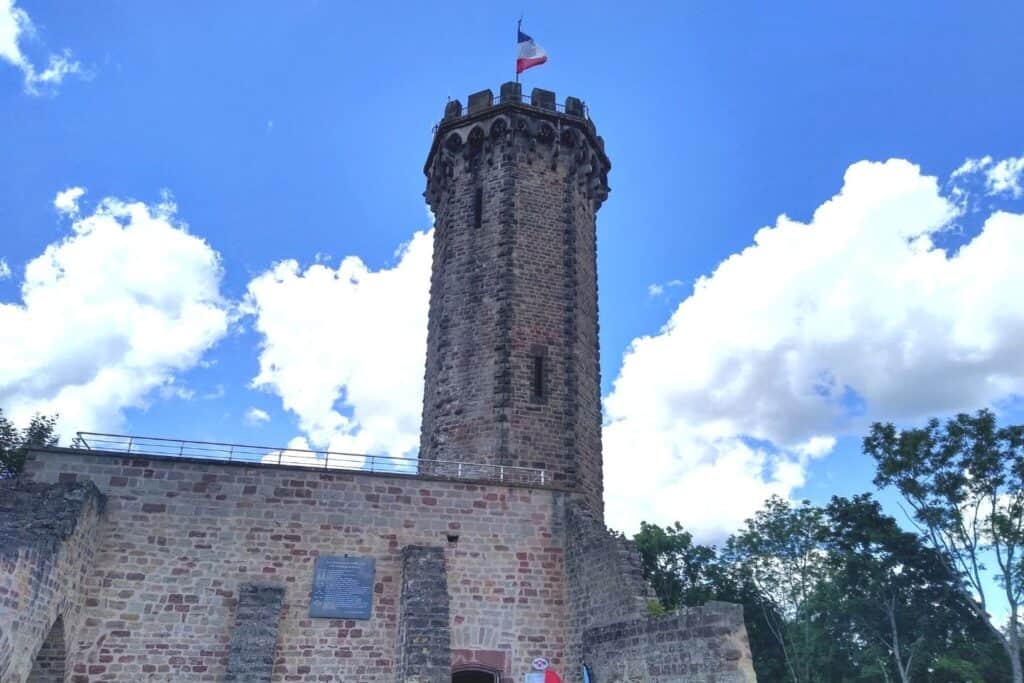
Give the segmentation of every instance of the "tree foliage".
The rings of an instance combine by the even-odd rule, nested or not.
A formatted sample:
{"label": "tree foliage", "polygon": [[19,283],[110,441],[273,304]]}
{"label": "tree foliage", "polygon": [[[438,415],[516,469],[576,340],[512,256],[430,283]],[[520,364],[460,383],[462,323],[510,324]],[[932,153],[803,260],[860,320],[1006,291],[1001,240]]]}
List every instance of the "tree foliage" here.
{"label": "tree foliage", "polygon": [[[864,442],[864,451],[877,460],[876,486],[896,488],[909,506],[919,531],[950,565],[966,603],[1004,648],[1014,683],[1024,682],[1021,658],[1020,608],[1024,595],[1024,426],[997,427],[994,413],[984,409],[973,415],[961,414],[943,424],[934,418],[923,428],[897,431],[893,424],[874,424]],[[1009,612],[1005,627],[991,613],[990,585],[998,586]]]}
{"label": "tree foliage", "polygon": [[1009,680],[1009,668],[998,655],[999,645],[965,599],[947,559],[881,511],[880,505],[868,493],[850,498],[834,498],[825,508],[773,498],[720,550],[697,544],[679,524],[664,528],[646,523],[635,537],[647,576],[667,609],[695,605],[714,599],[742,603],[758,680],[802,682],[933,681],[942,683]]}
{"label": "tree foliage", "polygon": [[33,415],[27,427],[20,429],[4,415],[0,408],[0,479],[15,478],[22,472],[28,452],[31,448],[53,446],[59,442],[56,432],[57,416]]}
{"label": "tree foliage", "polygon": [[713,547],[693,544],[691,533],[686,532],[679,524],[663,527],[642,522],[640,532],[633,538],[639,550],[645,575],[654,588],[664,607],[672,609],[682,606],[699,605],[712,600],[716,590],[714,585],[715,551]]}
{"label": "tree foliage", "polygon": [[[979,644],[990,655],[995,643],[959,592],[959,583],[946,558],[923,543],[920,537],[899,527],[895,519],[882,513],[879,503],[866,494],[849,499],[834,497],[826,509],[830,529],[827,543],[831,600],[822,612],[830,638],[840,642],[855,643],[870,656],[859,655],[859,659],[876,659],[881,679],[908,683],[915,680],[930,680],[970,670],[977,651],[970,645]],[[957,678],[951,680],[983,680],[987,672],[996,677],[1006,673],[987,665],[976,669],[973,677]]]}
{"label": "tree foliage", "polygon": [[762,598],[761,617],[781,649],[786,668],[792,681],[811,681],[814,671],[814,653],[820,649],[819,634],[812,622],[814,614],[809,605],[819,584],[825,579],[827,564],[824,543],[827,532],[823,512],[806,501],[796,507],[779,497],[775,496],[766,501],[764,508],[747,521],[746,527],[730,538],[726,544],[723,559],[745,580],[749,580]]}

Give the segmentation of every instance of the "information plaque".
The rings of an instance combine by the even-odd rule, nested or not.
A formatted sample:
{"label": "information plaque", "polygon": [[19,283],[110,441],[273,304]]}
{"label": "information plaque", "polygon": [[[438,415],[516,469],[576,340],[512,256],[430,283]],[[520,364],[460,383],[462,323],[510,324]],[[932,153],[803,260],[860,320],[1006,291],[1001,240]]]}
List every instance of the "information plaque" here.
{"label": "information plaque", "polygon": [[309,616],[313,618],[355,619],[370,620],[375,572],[375,562],[373,558],[341,556],[319,556],[315,564]]}

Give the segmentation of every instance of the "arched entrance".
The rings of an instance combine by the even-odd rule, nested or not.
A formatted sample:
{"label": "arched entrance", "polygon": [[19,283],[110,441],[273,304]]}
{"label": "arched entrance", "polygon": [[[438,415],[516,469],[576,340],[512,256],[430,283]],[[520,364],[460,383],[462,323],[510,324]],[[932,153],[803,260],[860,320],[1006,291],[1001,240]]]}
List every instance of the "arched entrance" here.
{"label": "arched entrance", "polygon": [[66,650],[64,634],[64,623],[62,618],[58,617],[38,653],[32,670],[27,680],[31,683],[62,683],[65,679],[66,657]]}
{"label": "arched entrance", "polygon": [[453,673],[452,678],[452,683],[500,683],[500,676],[498,672],[482,669],[463,669]]}

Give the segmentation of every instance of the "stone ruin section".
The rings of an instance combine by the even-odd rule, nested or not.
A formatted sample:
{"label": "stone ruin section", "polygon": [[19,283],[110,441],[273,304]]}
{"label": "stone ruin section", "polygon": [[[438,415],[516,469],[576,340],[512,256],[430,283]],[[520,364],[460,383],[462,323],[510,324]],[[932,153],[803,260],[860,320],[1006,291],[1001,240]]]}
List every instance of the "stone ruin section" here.
{"label": "stone ruin section", "polygon": [[590,629],[584,633],[584,657],[596,682],[607,683],[751,683],[756,682],[745,629],[742,605],[713,602],[700,607],[681,609],[673,613],[610,624]]}
{"label": "stone ruin section", "polygon": [[[11,683],[26,681],[65,681],[66,662],[77,646],[77,639],[83,629],[83,584],[94,563],[104,498],[90,482],[49,484],[7,480],[0,482],[0,681]],[[57,477],[62,483],[67,477]]]}
{"label": "stone ruin section", "polygon": [[577,491],[596,516],[603,516],[596,243],[596,214],[609,192],[607,177],[611,165],[581,100],[570,96],[558,110],[553,92],[537,89],[525,100],[519,83],[505,83],[496,101],[490,89],[470,95],[466,112],[457,100],[449,102],[437,128],[424,170],[427,177],[426,199],[435,217],[434,244],[420,450],[421,472],[441,472],[448,462],[543,469],[549,483]]}
{"label": "stone ruin section", "polygon": [[741,605],[715,603],[656,616],[651,614],[651,608],[659,603],[656,595],[644,578],[639,554],[634,543],[610,531],[585,507],[570,502],[566,512],[566,566],[570,605],[570,659],[577,670],[586,664],[594,681],[602,683],[756,683]]}

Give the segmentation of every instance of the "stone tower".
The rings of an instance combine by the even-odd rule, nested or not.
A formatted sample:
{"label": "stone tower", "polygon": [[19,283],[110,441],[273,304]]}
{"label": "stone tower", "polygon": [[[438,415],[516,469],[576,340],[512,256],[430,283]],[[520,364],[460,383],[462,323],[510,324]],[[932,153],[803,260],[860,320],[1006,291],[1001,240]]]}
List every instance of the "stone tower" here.
{"label": "stone tower", "polygon": [[422,471],[438,471],[449,462],[543,469],[547,482],[579,492],[584,503],[600,518],[603,511],[595,217],[609,190],[606,178],[611,165],[581,100],[568,96],[563,107],[556,106],[555,93],[535,88],[526,103],[518,83],[505,83],[496,102],[490,89],[470,95],[466,111],[458,100],[449,102],[435,134],[425,167],[427,186],[425,196],[435,216],[435,229],[420,457]]}

